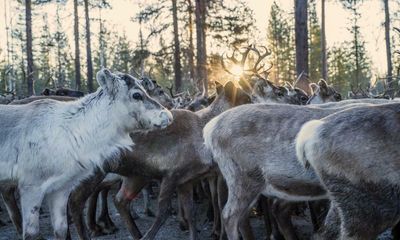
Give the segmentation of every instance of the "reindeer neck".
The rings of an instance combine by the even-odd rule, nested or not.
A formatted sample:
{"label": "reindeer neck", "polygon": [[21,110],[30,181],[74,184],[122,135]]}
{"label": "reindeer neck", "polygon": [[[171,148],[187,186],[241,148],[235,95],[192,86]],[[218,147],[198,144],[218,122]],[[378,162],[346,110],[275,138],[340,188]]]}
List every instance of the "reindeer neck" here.
{"label": "reindeer neck", "polygon": [[96,91],[98,92],[89,95],[75,102],[67,103],[66,110],[62,113],[62,117],[66,120],[61,127],[67,132],[71,141],[75,144],[77,149],[86,149],[85,155],[94,157],[91,161],[97,162],[98,165],[101,165],[101,155],[105,156],[109,156],[116,153],[119,148],[129,148],[132,144],[132,142],[127,131],[126,124],[124,124],[124,111],[113,103],[114,100],[111,99],[100,90]]}
{"label": "reindeer neck", "polygon": [[196,112],[197,115],[206,123],[216,116],[229,109],[230,108],[230,104],[229,103],[226,99],[224,95],[223,94],[218,96],[217,96],[215,100],[207,107],[203,109]]}

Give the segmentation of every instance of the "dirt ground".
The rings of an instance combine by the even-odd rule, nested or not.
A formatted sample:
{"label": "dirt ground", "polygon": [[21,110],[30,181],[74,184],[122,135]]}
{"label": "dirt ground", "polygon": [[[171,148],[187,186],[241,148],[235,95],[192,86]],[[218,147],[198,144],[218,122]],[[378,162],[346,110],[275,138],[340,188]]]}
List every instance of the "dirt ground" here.
{"label": "dirt ground", "polygon": [[[189,239],[189,234],[180,230],[177,217],[172,214],[161,228],[156,237],[156,240]],[[199,240],[205,240],[212,239],[210,235],[213,223],[206,220],[206,204],[196,204],[197,222],[197,226],[199,233]],[[117,233],[110,235],[94,238],[95,239],[103,240],[124,239],[132,239],[122,222],[110,198],[110,207],[111,218],[119,229]],[[5,208],[1,200],[0,204],[2,211],[0,211],[0,219],[8,224],[5,226],[0,228],[0,240],[8,240],[21,239],[17,234],[5,211]],[[132,203],[132,206],[141,217],[135,221],[143,234],[151,225],[154,218],[145,216],[143,213],[143,201],[141,196]],[[310,222],[305,217],[292,217],[301,238],[305,240],[310,239],[311,226]],[[40,224],[42,236],[47,239],[52,239],[52,229],[49,214],[46,207],[44,207],[40,219]],[[265,229],[261,217],[253,217],[251,222],[256,238],[261,240],[265,239]],[[390,240],[390,232],[385,232],[378,240]],[[72,225],[72,238],[77,240],[75,229]],[[155,199],[152,202],[152,209],[156,212]],[[173,208],[176,209],[176,199],[173,200]]]}

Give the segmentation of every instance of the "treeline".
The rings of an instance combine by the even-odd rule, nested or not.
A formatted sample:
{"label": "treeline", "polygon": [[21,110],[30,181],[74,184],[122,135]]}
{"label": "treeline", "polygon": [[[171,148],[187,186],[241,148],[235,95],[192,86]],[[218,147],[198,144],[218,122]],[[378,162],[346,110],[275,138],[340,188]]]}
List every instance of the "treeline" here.
{"label": "treeline", "polygon": [[[113,28],[113,19],[106,19],[103,13],[118,3],[107,0],[30,0],[18,1],[4,0],[7,48],[0,50],[0,93],[13,93],[17,95],[28,95],[37,94],[45,87],[67,87],[91,92],[97,87],[93,74],[103,66],[116,70],[133,74],[147,74],[165,86],[174,85],[176,91],[189,90],[193,92],[209,88],[209,82],[232,78],[220,67],[221,55],[233,45],[239,46],[254,43],[266,46],[273,52],[268,60],[273,64],[268,78],[277,83],[288,81],[293,82],[301,70],[307,72],[312,82],[324,78],[331,82],[345,94],[351,87],[367,87],[371,79],[371,64],[360,29],[359,22],[360,14],[359,7],[364,1],[346,0],[338,0],[351,14],[349,29],[354,39],[326,49],[324,29],[324,14],[317,17],[316,0],[295,0],[295,12],[285,12],[276,1],[265,11],[270,17],[265,26],[267,30],[267,39],[259,39],[255,25],[254,14],[244,0],[177,0],[143,1],[140,5],[140,12],[131,18],[139,27],[137,42],[132,42],[125,32],[119,32]],[[387,20],[384,26],[389,32],[389,59],[387,76],[379,76],[392,83],[397,82],[399,61],[397,56],[392,54],[398,47],[400,37],[390,33],[392,28],[388,22],[399,16],[390,16],[388,0],[382,0]],[[50,16],[42,11],[50,6],[56,12]],[[397,0],[389,2],[398,9],[400,4]]]}

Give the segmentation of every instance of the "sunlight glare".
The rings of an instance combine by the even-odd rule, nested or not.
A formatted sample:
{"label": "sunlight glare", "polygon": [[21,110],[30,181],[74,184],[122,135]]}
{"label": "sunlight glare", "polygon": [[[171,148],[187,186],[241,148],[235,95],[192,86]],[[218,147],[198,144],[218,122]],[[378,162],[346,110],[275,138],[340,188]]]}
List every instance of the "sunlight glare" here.
{"label": "sunlight glare", "polygon": [[241,66],[237,65],[233,65],[231,69],[231,71],[234,75],[239,76],[241,76],[243,73],[243,68]]}

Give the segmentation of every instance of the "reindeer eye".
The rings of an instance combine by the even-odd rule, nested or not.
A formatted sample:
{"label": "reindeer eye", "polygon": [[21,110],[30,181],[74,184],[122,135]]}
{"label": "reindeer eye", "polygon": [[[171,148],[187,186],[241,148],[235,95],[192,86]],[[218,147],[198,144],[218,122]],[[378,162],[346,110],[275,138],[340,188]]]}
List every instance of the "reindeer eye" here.
{"label": "reindeer eye", "polygon": [[132,94],[132,98],[139,101],[139,100],[143,100],[143,98],[141,94],[137,92]]}
{"label": "reindeer eye", "polygon": [[301,96],[301,100],[303,101],[307,101],[309,99],[307,97],[303,96]]}

